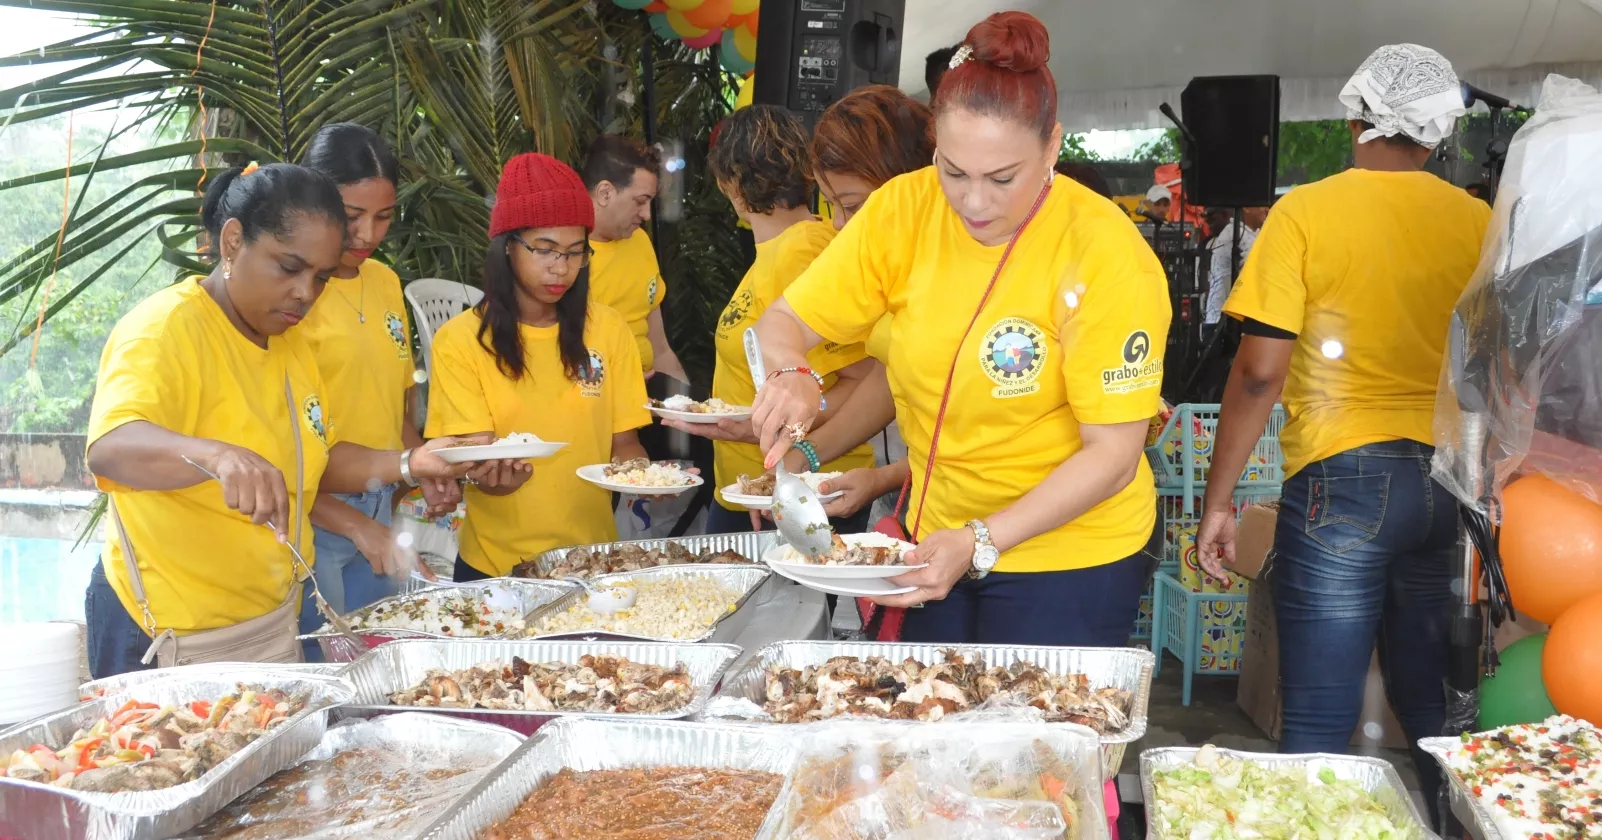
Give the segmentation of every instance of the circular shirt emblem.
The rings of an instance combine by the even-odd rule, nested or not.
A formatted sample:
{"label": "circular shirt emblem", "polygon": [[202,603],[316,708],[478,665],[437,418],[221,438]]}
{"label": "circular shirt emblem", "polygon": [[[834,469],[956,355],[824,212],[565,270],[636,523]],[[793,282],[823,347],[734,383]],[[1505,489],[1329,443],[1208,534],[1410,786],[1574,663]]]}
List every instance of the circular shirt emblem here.
{"label": "circular shirt emblem", "polygon": [[396,348],[404,353],[407,349],[407,338],[404,320],[399,315],[391,311],[385,311],[385,325],[389,337]]}
{"label": "circular shirt emblem", "polygon": [[1126,364],[1138,365],[1147,359],[1150,352],[1150,338],[1146,332],[1137,330],[1129,335],[1123,347],[1123,358]]}
{"label": "circular shirt emblem", "polygon": [[600,396],[601,386],[604,380],[605,372],[603,357],[598,351],[590,348],[588,362],[583,371],[580,372],[579,383],[582,393],[586,396]]}
{"label": "circular shirt emblem", "polygon": [[306,422],[318,438],[326,444],[327,440],[325,419],[319,397],[313,394],[306,397],[303,403],[303,411]]}
{"label": "circular shirt emblem", "polygon": [[658,276],[653,276],[647,284],[647,302],[648,306],[654,305],[656,301],[660,285]]}
{"label": "circular shirt emblem", "polygon": [[1016,397],[1036,392],[1040,389],[1036,381],[1044,364],[1047,352],[1043,331],[1030,321],[1019,318],[1005,318],[993,325],[986,333],[981,348],[980,364],[985,373],[997,386],[991,393],[996,397]]}

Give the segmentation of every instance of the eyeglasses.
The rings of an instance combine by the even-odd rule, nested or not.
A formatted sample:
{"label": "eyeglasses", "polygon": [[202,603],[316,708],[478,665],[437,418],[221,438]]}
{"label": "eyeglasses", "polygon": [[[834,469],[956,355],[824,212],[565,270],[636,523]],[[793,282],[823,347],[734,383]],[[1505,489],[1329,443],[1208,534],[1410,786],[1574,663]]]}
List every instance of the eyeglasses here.
{"label": "eyeglasses", "polygon": [[541,267],[553,267],[560,263],[574,262],[581,268],[587,265],[593,252],[586,242],[582,250],[572,251],[562,251],[553,249],[536,247],[521,239],[520,235],[513,234],[510,239],[530,252]]}

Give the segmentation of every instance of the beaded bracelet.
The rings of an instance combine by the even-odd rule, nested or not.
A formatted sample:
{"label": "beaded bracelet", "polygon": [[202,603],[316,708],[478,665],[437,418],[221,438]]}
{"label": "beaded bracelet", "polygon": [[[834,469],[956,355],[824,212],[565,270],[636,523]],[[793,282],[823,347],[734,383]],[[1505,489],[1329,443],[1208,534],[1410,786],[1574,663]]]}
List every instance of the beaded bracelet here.
{"label": "beaded bracelet", "polygon": [[782,368],[771,372],[767,375],[767,379],[771,380],[783,374],[790,373],[802,373],[813,379],[819,388],[820,392],[820,411],[826,411],[828,405],[825,393],[826,387],[823,377],[808,367],[804,366]]}
{"label": "beaded bracelet", "polygon": [[815,448],[811,442],[805,440],[801,440],[794,443],[795,448],[803,454],[807,461],[810,472],[820,472],[822,465]]}

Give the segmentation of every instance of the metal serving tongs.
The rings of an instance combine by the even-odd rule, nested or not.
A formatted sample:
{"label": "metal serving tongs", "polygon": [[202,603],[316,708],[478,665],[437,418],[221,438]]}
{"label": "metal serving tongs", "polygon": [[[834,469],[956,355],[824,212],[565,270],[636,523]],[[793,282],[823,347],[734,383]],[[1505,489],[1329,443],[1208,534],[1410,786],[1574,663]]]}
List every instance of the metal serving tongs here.
{"label": "metal serving tongs", "polygon": [[[827,554],[832,546],[833,531],[819,495],[803,481],[786,470],[781,460],[775,467],[775,483],[771,510],[778,532],[788,544],[808,557],[816,558]],[[759,392],[766,380],[765,365],[754,328],[748,328],[744,334],[744,347],[755,387]]]}
{"label": "metal serving tongs", "polygon": [[[315,604],[319,612],[337,632],[358,645],[357,650],[365,650],[367,645],[330,606],[320,591],[312,568],[290,540],[283,543],[288,547],[295,561],[311,586]],[[221,482],[219,476],[186,456],[181,456],[183,460],[215,481]],[[265,527],[276,532],[276,525],[270,521],[264,523]]]}

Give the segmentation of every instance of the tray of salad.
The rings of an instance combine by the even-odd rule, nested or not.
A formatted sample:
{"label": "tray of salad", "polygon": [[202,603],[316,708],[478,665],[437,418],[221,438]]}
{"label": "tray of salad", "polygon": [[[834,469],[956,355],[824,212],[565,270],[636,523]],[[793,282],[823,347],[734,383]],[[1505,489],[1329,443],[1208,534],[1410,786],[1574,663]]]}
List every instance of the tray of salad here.
{"label": "tray of salad", "polygon": [[1583,720],[1557,715],[1535,723],[1514,725],[1460,736],[1420,739],[1418,747],[1434,756],[1446,772],[1454,811],[1480,840],[1511,840],[1527,838],[1554,840],[1591,840],[1602,836],[1602,730]]}

